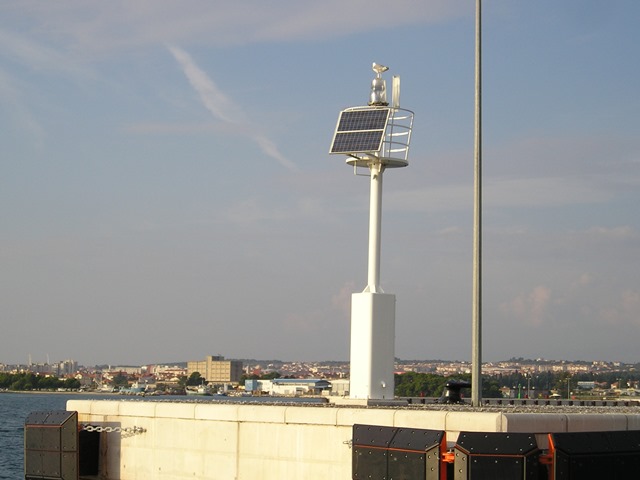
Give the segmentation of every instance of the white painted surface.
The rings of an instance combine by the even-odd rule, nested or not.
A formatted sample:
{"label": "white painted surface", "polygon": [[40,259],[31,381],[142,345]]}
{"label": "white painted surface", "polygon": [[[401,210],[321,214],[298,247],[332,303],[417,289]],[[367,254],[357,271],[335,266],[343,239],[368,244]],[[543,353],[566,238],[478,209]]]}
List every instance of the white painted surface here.
{"label": "white painted surface", "polygon": [[395,332],[395,295],[380,293],[363,292],[352,295],[351,324],[350,377],[350,399],[394,399],[394,354]]}
{"label": "white painted surface", "polygon": [[455,441],[460,431],[548,433],[552,432],[636,429],[640,422],[640,414],[624,414],[546,413],[522,414],[496,411],[482,412],[376,407],[258,405],[208,403],[174,403],[113,400],[72,400],[67,403],[67,410],[79,412],[79,423],[124,428],[141,427],[147,430],[140,434],[101,433],[101,480],[167,480],[171,479],[226,480],[270,480],[319,478],[347,480],[351,478],[351,449],[348,443],[352,437],[352,425],[363,424],[441,430],[447,431],[447,442]]}

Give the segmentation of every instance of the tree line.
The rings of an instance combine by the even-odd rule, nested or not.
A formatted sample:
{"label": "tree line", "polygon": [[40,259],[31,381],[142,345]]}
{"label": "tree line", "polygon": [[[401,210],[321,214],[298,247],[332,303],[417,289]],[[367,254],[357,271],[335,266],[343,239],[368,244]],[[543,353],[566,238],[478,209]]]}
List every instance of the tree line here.
{"label": "tree line", "polygon": [[[440,397],[444,392],[446,383],[452,380],[471,381],[471,374],[465,374],[446,376],[430,373],[407,372],[395,375],[395,395],[399,397]],[[494,378],[488,377],[483,377],[482,388],[482,398],[499,398],[502,396],[500,390],[500,385]],[[470,389],[462,389],[463,396],[470,397]]]}
{"label": "tree line", "polygon": [[23,391],[52,390],[63,389],[71,390],[80,388],[80,383],[76,378],[61,379],[50,376],[42,376],[29,372],[23,373],[0,373],[0,389]]}
{"label": "tree line", "polygon": [[[533,374],[518,372],[488,376],[483,376],[482,387],[482,398],[498,398],[502,396],[500,388],[505,387],[517,390],[524,396],[526,392],[530,391],[532,397],[553,391],[557,391],[563,396],[567,396],[568,391],[576,391],[578,382],[591,381],[604,384],[608,387],[613,383],[617,383],[624,388],[634,382],[640,380],[640,372],[630,371],[619,371],[617,372],[593,372],[574,374],[567,372],[542,372]],[[407,372],[395,375],[395,395],[402,397],[440,397],[444,391],[445,385],[449,380],[460,380],[471,381],[471,374],[463,374],[446,376],[430,373]],[[470,389],[462,389],[466,397],[470,395]]]}

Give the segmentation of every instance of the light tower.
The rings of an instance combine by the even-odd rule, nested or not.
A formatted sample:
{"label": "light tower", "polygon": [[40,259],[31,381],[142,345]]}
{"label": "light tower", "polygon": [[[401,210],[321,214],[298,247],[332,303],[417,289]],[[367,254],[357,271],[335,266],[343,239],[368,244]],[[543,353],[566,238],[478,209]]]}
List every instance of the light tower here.
{"label": "light tower", "polygon": [[414,112],[399,107],[400,91],[400,77],[393,76],[391,107],[387,101],[385,80],[381,76],[389,68],[373,62],[373,71],[377,74],[372,83],[368,106],[350,107],[340,112],[331,147],[330,153],[347,155],[346,163],[353,166],[355,174],[359,168],[368,168],[370,179],[369,246],[368,253],[368,283],[363,292],[352,294],[351,319],[350,368],[350,398],[355,399],[394,399],[395,295],[384,293],[380,285],[380,254],[382,187],[383,174],[386,168],[407,167]]}

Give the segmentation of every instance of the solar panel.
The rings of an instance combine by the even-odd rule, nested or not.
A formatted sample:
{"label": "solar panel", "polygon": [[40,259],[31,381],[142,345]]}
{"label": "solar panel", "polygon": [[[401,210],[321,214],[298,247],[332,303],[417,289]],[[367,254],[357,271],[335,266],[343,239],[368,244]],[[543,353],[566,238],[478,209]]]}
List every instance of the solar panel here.
{"label": "solar panel", "polygon": [[389,113],[389,109],[365,109],[367,110],[343,111],[341,114],[338,125],[337,131],[341,132],[348,131],[375,130],[384,129]]}
{"label": "solar panel", "polygon": [[383,108],[372,108],[370,109],[347,110],[341,111],[331,148],[329,153],[343,153],[376,152],[380,150],[389,115],[389,109]]}

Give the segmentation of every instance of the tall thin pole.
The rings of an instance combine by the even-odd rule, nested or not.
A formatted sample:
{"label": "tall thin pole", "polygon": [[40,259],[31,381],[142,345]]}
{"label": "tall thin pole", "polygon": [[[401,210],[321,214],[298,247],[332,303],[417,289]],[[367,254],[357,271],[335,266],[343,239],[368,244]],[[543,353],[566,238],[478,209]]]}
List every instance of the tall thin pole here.
{"label": "tall thin pole", "polygon": [[369,233],[368,275],[368,283],[365,291],[373,293],[382,293],[380,285],[380,262],[381,240],[381,215],[382,193],[382,178],[384,167],[381,163],[377,162],[370,165],[370,210]]}
{"label": "tall thin pole", "polygon": [[481,319],[482,308],[481,283],[482,278],[481,273],[481,212],[482,208],[481,159],[481,48],[481,0],[476,0],[476,40],[475,63],[475,130],[474,153],[474,222],[473,245],[473,285],[472,314],[472,406],[480,406],[482,398],[482,361],[481,348],[482,344],[481,337],[482,330]]}

